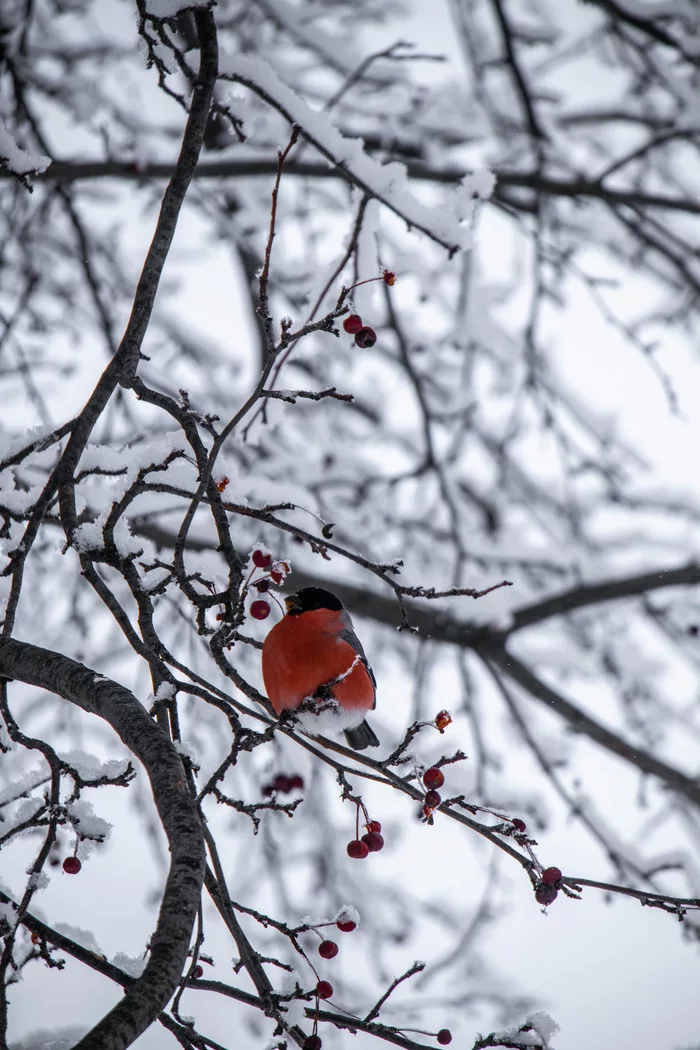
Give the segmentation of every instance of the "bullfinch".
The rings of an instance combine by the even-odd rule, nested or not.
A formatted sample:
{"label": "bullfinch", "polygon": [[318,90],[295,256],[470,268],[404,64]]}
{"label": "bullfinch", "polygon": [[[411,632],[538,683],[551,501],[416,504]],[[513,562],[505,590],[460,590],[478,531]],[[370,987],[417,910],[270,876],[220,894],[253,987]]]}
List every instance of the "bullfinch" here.
{"label": "bullfinch", "polygon": [[376,706],[376,681],[348,613],[337,596],[321,587],[305,587],[285,599],[286,615],[268,633],[262,649],[262,670],[267,694],[276,713],[299,708],[303,701],[318,701],[319,713],[300,714],[300,721],[305,730],[315,735],[326,729],[342,728],[351,747],[359,751],[371,746],[379,746],[379,740],[364,718],[365,714]]}

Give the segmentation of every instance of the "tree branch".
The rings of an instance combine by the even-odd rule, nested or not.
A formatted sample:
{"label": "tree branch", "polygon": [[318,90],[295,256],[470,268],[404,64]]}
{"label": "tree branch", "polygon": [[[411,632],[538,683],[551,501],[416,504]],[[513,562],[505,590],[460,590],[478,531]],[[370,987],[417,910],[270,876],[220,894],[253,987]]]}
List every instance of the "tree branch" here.
{"label": "tree branch", "polygon": [[181,759],[170,741],[130,691],[73,660],[58,653],[4,637],[0,642],[0,674],[57,694],[87,712],[103,719],[113,728],[123,743],[144,765],[152,787],[153,797],[168,840],[171,858],[157,923],[150,945],[150,957],[144,972],[122,999],[77,1045],[75,1050],[125,1050],[160,1014],[178,985],[187,955],[204,876],[204,850],[202,825],[189,789]]}

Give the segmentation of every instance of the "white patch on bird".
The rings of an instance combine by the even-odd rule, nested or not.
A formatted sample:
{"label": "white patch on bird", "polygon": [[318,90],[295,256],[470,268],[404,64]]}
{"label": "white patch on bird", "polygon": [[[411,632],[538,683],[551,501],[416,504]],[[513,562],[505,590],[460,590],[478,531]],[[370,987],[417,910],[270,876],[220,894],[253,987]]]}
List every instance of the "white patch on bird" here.
{"label": "white patch on bird", "polygon": [[347,678],[362,660],[358,653],[348,668],[332,679],[319,686],[314,694],[305,696],[296,715],[296,721],[305,732],[311,735],[357,727],[364,719],[367,712],[363,709],[348,710],[341,708],[337,700],[331,696],[319,698],[318,693],[330,689]]}

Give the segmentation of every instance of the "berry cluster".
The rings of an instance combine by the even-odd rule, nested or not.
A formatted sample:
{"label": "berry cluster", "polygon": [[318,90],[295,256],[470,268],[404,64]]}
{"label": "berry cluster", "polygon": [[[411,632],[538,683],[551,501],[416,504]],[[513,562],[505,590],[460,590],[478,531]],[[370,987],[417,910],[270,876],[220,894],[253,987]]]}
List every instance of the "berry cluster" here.
{"label": "berry cluster", "polygon": [[[362,318],[359,314],[352,312],[344,319],[343,328],[347,333],[353,335],[356,345],[364,350],[375,345],[377,338],[374,329],[364,324]],[[357,282],[352,288],[344,290],[343,297],[355,287],[381,280],[388,286],[393,286],[396,279],[395,273],[385,269],[380,276]]]}
{"label": "berry cluster", "polygon": [[374,329],[369,326],[365,326],[360,315],[352,312],[343,323],[344,330],[354,336],[354,340],[357,346],[364,349],[370,348],[375,345],[377,337]]}
{"label": "berry cluster", "polygon": [[289,775],[283,774],[277,774],[272,781],[264,785],[261,789],[262,797],[269,797],[275,793],[285,794],[297,790],[303,790],[304,786],[304,779],[298,774]]}
{"label": "berry cluster", "polygon": [[440,806],[442,799],[437,789],[441,787],[444,783],[444,775],[440,769],[436,767],[431,767],[425,771],[422,778],[426,791],[423,804],[423,816],[425,820],[430,820],[434,810]]}
{"label": "berry cluster", "polygon": [[[274,562],[271,554],[260,549],[255,549],[252,553],[251,559],[255,569],[263,570],[265,574],[252,582],[251,586],[259,593],[265,593],[269,591],[271,585],[279,586],[290,571],[289,563],[282,561]],[[270,605],[268,601],[263,599],[256,599],[251,603],[250,614],[254,619],[263,620],[267,618],[270,612]]]}
{"label": "berry cluster", "polygon": [[552,866],[543,870],[540,877],[540,881],[535,891],[536,901],[546,907],[554,901],[558,895],[558,891],[562,884],[562,872],[558,867]]}
{"label": "berry cluster", "polygon": [[381,825],[379,821],[373,820],[366,824],[367,831],[361,838],[357,836],[356,831],[356,838],[348,843],[346,848],[348,856],[354,859],[364,859],[372,852],[380,851],[384,846],[384,840],[381,834]]}
{"label": "berry cluster", "polygon": [[[357,924],[350,916],[356,913],[351,909],[342,909],[334,923],[324,923],[320,925],[335,925],[340,932],[349,933],[357,929]],[[323,939],[318,947],[318,954],[327,961],[337,957],[339,950],[338,944],[330,939]],[[328,1000],[334,995],[333,985],[327,980],[319,979],[313,993],[320,1000]],[[306,1038],[302,1046],[304,1050],[320,1050],[322,1042],[317,1033],[318,1017],[314,1024],[314,1032]]]}
{"label": "berry cluster", "polygon": [[[313,992],[317,1000],[316,1008],[317,1012],[314,1022],[314,1029],[312,1034],[306,1037],[302,1045],[302,1050],[320,1050],[323,1042],[318,1034],[318,1000],[329,1000],[334,994],[333,985],[327,980],[319,979]],[[358,917],[353,908],[343,908],[334,921],[335,926],[342,932],[347,933],[352,932],[358,927],[352,916]],[[323,939],[318,947],[318,954],[327,961],[338,956],[339,948],[335,941],[328,939]],[[444,1047],[452,1042],[452,1033],[444,1027],[435,1034],[438,1043]],[[379,822],[371,821],[367,826],[374,825],[380,829]],[[368,834],[375,834],[379,836],[379,831],[369,831]],[[322,927],[332,923],[321,923]],[[421,1034],[430,1035],[433,1033],[423,1032]]]}

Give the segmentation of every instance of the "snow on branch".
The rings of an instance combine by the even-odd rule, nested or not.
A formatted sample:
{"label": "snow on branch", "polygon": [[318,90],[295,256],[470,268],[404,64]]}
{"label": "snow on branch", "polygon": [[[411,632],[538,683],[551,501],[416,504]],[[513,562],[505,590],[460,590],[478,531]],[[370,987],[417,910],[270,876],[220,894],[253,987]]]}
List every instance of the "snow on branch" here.
{"label": "snow on branch", "polygon": [[260,58],[241,55],[221,55],[220,76],[245,85],[274,107],[291,123],[300,125],[307,140],[335,166],[343,169],[352,182],[406,221],[409,226],[416,228],[447,249],[450,255],[472,248],[472,237],[469,221],[475,208],[474,195],[478,189],[488,189],[488,182],[482,178],[476,188],[470,176],[455,189],[451,204],[438,210],[424,205],[406,188],[407,174],[405,166],[398,162],[382,164],[367,155],[361,139],[347,138],[340,133],[327,114],[314,110],[291,88],[282,81],[273,68]]}
{"label": "snow on branch", "polygon": [[16,142],[2,121],[0,119],[0,168],[4,167],[19,179],[27,189],[32,190],[27,177],[31,174],[39,174],[45,171],[51,163],[51,159],[42,154],[21,148]]}

